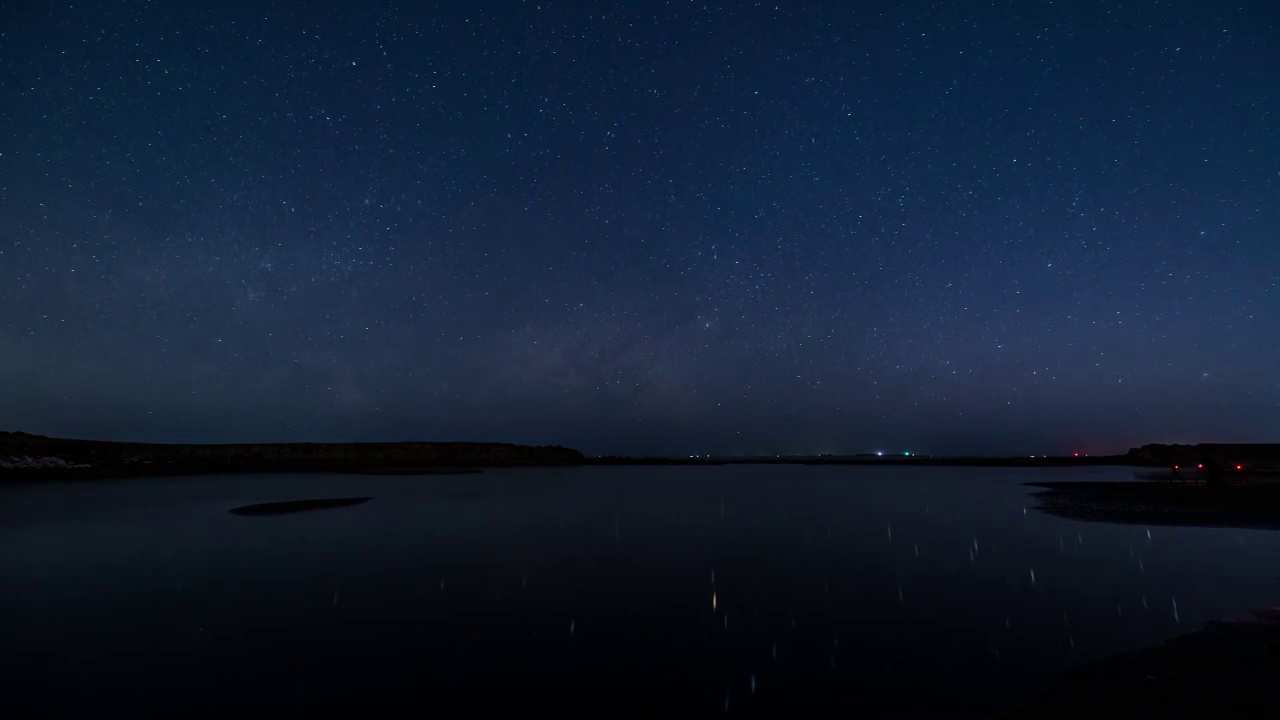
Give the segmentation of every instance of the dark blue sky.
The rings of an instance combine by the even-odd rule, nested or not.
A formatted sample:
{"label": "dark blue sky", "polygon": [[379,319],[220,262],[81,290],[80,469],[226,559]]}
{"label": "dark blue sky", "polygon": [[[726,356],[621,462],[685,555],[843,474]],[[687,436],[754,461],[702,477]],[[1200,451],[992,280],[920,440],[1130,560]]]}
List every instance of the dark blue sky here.
{"label": "dark blue sky", "polygon": [[0,3],[0,427],[52,434],[142,440],[486,439],[570,444],[589,452],[1104,452],[1150,441],[1280,440],[1280,9],[1274,3],[1154,2],[503,2],[499,3],[26,1]]}

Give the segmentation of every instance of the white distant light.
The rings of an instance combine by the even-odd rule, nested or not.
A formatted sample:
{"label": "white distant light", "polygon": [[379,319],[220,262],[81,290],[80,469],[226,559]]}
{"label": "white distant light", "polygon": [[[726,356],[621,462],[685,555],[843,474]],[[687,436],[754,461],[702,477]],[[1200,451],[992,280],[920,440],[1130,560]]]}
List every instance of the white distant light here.
{"label": "white distant light", "polygon": [[876,454],[878,456],[883,456],[883,451],[876,451],[875,455]]}

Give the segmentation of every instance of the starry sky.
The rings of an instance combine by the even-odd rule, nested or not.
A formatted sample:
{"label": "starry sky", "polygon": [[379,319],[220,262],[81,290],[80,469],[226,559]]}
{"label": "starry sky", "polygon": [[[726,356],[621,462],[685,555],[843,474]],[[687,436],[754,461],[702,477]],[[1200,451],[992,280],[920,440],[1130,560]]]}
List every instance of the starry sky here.
{"label": "starry sky", "polygon": [[1269,2],[998,0],[987,2],[561,2],[216,2],[9,0],[0,6],[0,429],[124,440],[223,441],[466,439],[569,444],[590,453],[776,453],[907,451],[922,453],[1103,453],[1151,441],[1280,441],[1280,6]]}

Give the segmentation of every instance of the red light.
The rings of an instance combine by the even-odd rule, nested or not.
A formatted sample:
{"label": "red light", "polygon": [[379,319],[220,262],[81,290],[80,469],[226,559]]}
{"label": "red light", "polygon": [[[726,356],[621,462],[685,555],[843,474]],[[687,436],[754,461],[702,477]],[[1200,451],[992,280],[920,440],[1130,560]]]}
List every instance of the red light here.
{"label": "red light", "polygon": [[1177,470],[1181,467],[1179,465],[1175,465],[1174,468],[1176,470]]}
{"label": "red light", "polygon": [[1074,457],[1079,457],[1079,453],[1077,451],[1075,454],[1074,452]]}
{"label": "red light", "polygon": [[1236,468],[1238,470],[1242,470],[1242,465],[1237,465]]}
{"label": "red light", "polygon": [[1203,464],[1198,464],[1198,469],[1203,469]]}

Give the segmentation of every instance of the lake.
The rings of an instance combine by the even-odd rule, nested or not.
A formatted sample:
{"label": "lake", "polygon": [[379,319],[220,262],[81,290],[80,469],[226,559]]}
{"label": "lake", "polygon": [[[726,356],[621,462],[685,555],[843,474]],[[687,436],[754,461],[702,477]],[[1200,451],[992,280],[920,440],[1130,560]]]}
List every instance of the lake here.
{"label": "lake", "polygon": [[[1164,642],[1226,615],[1280,604],[1280,535],[1263,531],[1106,525],[1051,517],[1035,511],[1029,480],[1129,480],[1129,468],[1023,469],[771,466],[514,469],[451,477],[273,475],[91,481],[0,487],[0,669],[7,707],[71,714],[106,703],[133,705],[157,714],[220,715],[244,706],[317,714],[357,712],[388,703],[462,714],[514,707],[568,711],[795,716],[855,712],[865,717],[982,717],[1047,690],[1073,665]],[[372,495],[358,506],[266,517],[232,516],[230,509],[259,501]]]}

